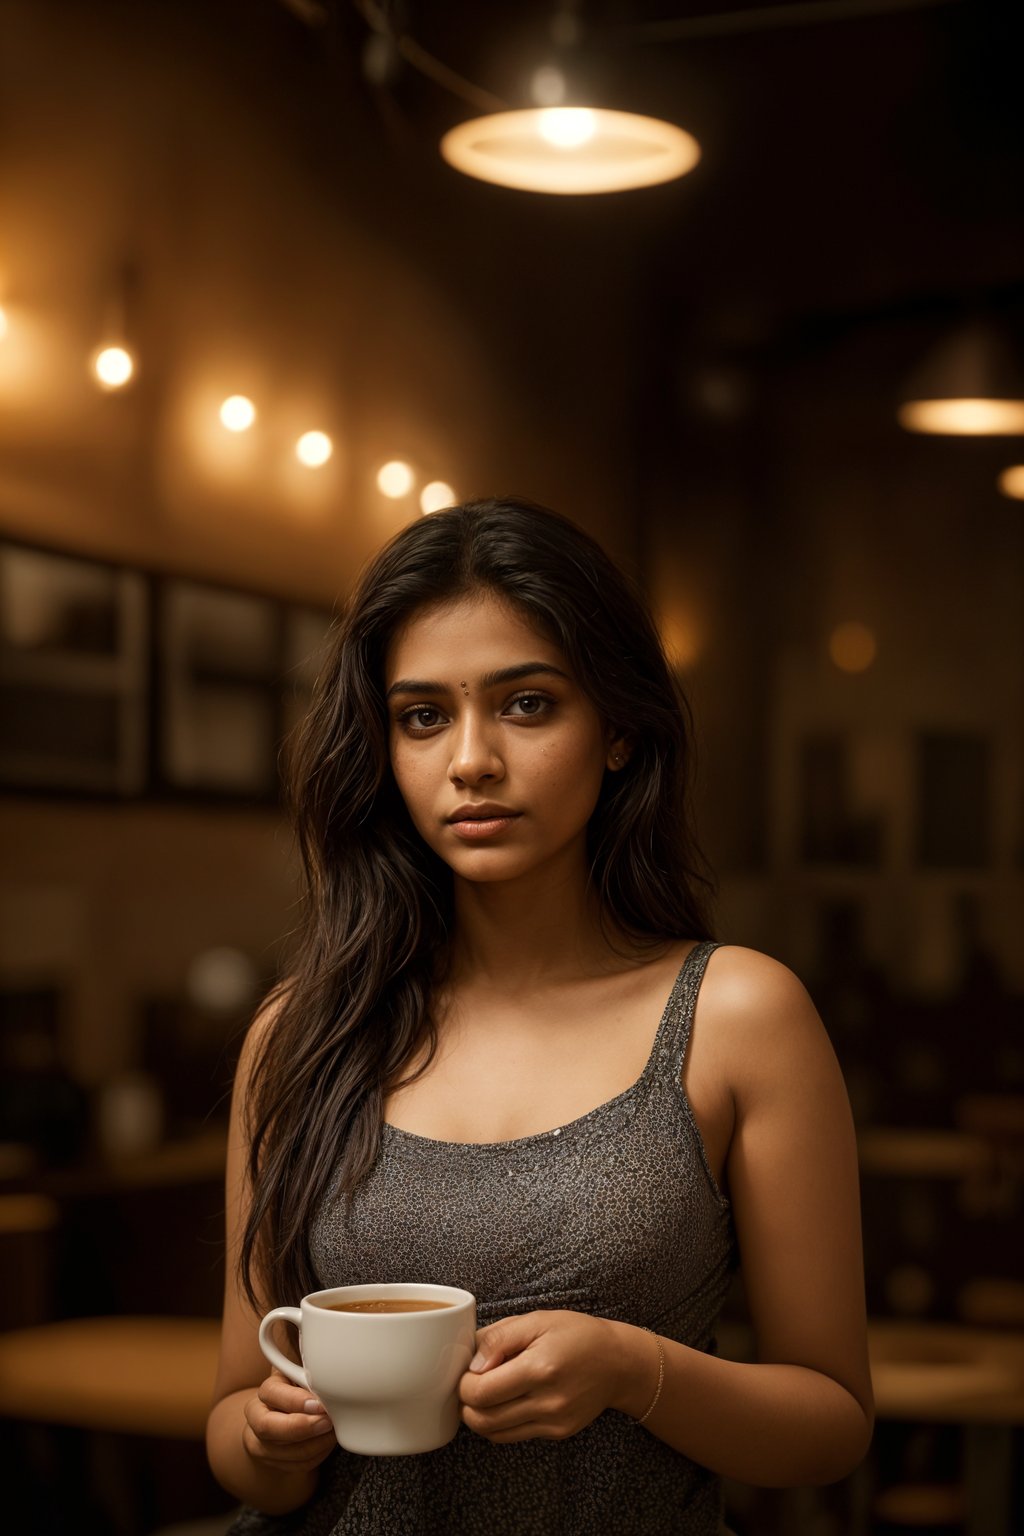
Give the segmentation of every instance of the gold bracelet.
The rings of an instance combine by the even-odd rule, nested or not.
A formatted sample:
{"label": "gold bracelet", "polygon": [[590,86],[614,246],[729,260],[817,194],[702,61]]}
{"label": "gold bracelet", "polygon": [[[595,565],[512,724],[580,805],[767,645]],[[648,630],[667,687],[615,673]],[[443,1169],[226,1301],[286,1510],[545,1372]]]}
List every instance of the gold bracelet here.
{"label": "gold bracelet", "polygon": [[664,1379],[664,1353],[661,1338],[645,1325],[639,1325],[646,1331],[651,1332],[655,1338],[659,1349],[659,1377],[656,1392],[653,1400],[643,1416],[635,1421],[638,1425],[642,1425],[654,1410],[660,1397]]}

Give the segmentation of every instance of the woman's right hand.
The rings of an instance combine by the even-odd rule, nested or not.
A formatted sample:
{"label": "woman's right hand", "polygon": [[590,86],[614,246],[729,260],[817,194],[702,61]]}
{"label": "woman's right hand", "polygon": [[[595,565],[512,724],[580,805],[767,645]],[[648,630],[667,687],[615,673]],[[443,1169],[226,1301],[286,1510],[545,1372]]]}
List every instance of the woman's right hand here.
{"label": "woman's right hand", "polygon": [[308,1390],[291,1384],[275,1367],[244,1406],[243,1445],[250,1458],[264,1466],[294,1473],[312,1471],[324,1461],[336,1445],[332,1423],[323,1406]]}

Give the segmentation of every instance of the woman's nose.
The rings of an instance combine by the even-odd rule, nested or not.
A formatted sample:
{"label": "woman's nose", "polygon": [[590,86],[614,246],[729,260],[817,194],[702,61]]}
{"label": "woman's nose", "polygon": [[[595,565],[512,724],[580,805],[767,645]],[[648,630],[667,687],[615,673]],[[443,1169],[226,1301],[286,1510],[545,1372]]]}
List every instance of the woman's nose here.
{"label": "woman's nose", "polygon": [[462,717],[453,734],[453,746],[449,777],[465,781],[485,775],[492,777],[500,776],[504,770],[494,729],[468,710]]}

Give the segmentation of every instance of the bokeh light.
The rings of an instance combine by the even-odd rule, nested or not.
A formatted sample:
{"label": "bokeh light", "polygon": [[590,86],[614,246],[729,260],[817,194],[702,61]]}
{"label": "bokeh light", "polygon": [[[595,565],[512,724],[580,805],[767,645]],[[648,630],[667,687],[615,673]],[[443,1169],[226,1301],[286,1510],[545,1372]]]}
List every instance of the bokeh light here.
{"label": "bokeh light", "polygon": [[400,460],[392,460],[382,465],[377,474],[377,485],[382,494],[392,499],[398,499],[408,494],[414,485],[413,470],[409,464]]}
{"label": "bokeh light", "polygon": [[1000,475],[998,479],[998,487],[1002,494],[1010,498],[1024,500],[1024,464],[1018,464],[1007,468]]}
{"label": "bokeh light", "polygon": [[319,467],[329,460],[333,452],[333,445],[329,436],[321,431],[313,430],[305,433],[300,437],[296,445],[296,455],[300,462],[309,467]]}
{"label": "bokeh light", "polygon": [[93,360],[93,371],[97,380],[103,388],[112,390],[124,387],[134,374],[134,362],[129,352],[121,346],[107,346],[99,350]]}
{"label": "bokeh light", "polygon": [[456,504],[456,493],[450,485],[442,481],[431,481],[423,489],[420,496],[420,505],[423,513],[428,514]]}
{"label": "bokeh light", "polygon": [[849,621],[836,626],[829,638],[829,655],[834,664],[841,670],[848,673],[858,673],[867,670],[874,662],[877,652],[877,643],[873,632],[860,621]]}
{"label": "bokeh light", "polygon": [[225,399],[220,408],[220,419],[225,428],[234,432],[246,431],[254,424],[256,412],[253,402],[245,396],[236,395]]}
{"label": "bokeh light", "polygon": [[971,398],[955,399],[914,400],[903,405],[898,412],[899,423],[907,430],[920,433],[961,436],[1012,435],[1024,433],[1024,401],[1008,399]]}

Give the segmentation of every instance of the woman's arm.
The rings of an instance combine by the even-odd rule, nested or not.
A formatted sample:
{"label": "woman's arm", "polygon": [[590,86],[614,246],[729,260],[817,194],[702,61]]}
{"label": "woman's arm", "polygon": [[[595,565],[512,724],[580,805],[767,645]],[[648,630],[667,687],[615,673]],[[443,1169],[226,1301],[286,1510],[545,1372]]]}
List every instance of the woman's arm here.
{"label": "woman's arm", "polygon": [[[786,967],[755,951],[731,946],[714,952],[698,1000],[699,1028],[715,1033],[735,1101],[735,1127],[728,1159],[728,1180],[758,1363],[729,1362],[663,1338],[664,1379],[657,1405],[637,1433],[650,1432],[695,1461],[732,1480],[769,1487],[823,1484],[845,1477],[862,1459],[870,1444],[874,1414],[867,1346],[856,1139],[843,1079],[826,1032],[804,987]],[[607,1406],[640,1418],[652,1404],[659,1378],[658,1344],[649,1332],[627,1324],[570,1312],[539,1312],[496,1322],[478,1335],[479,1355],[459,1385],[468,1426],[495,1442],[573,1435]]]}
{"label": "woman's arm", "polygon": [[207,1425],[207,1454],[213,1473],[230,1494],[269,1514],[285,1513],[308,1501],[317,1487],[319,1467],[336,1445],[330,1420],[308,1392],[287,1382],[276,1370],[271,1373],[257,1341],[260,1315],[254,1312],[240,1288],[237,1271],[238,1255],[249,1203],[247,1166],[249,1149],[244,1126],[244,1104],[253,1061],[265,1031],[272,1026],[278,1007],[273,1004],[260,1015],[246,1037],[238,1065],[232,1099],[227,1161],[226,1198],[227,1234],[225,1296],[221,1347],[213,1403]]}

